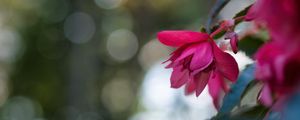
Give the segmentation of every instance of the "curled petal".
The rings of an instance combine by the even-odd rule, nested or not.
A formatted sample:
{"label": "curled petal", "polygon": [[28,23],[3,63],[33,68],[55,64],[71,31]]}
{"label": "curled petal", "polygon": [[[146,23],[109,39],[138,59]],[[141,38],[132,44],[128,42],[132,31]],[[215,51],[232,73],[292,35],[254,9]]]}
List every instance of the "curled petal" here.
{"label": "curled petal", "polygon": [[190,65],[190,69],[193,70],[202,70],[206,68],[211,64],[213,60],[213,56],[212,47],[210,43],[209,42],[205,42],[200,44],[197,46],[197,53],[196,51],[192,58]]}
{"label": "curled petal", "polygon": [[158,33],[157,36],[159,41],[164,44],[168,46],[175,47],[179,47],[186,44],[191,43],[204,41],[208,40],[209,36],[208,34],[204,33],[197,32],[185,30],[179,31],[173,30],[175,31],[163,31]]}
{"label": "curled petal", "polygon": [[215,56],[216,66],[217,70],[225,77],[231,81],[234,82],[236,81],[239,73],[238,65],[234,58],[229,54],[225,52],[224,52],[219,48],[218,47],[214,42],[212,42],[214,55]]}
{"label": "curled petal", "polygon": [[193,54],[196,52],[197,48],[197,46],[200,46],[197,44],[193,45],[191,45],[184,50],[183,50],[181,54],[176,60],[176,62],[178,62]]}
{"label": "curled petal", "polygon": [[230,44],[233,52],[236,54],[238,50],[238,37],[236,33],[234,32],[229,32],[231,33],[227,33],[225,36],[225,39],[230,39]]}

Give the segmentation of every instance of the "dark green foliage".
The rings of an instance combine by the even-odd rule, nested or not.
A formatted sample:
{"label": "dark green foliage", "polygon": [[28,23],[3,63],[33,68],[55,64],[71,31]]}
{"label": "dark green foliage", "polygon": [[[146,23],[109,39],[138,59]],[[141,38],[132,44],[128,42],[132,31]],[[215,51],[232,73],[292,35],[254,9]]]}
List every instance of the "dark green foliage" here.
{"label": "dark green foliage", "polygon": [[256,105],[258,106],[248,107],[238,108],[237,112],[221,114],[219,114],[211,119],[212,120],[262,120],[264,119],[266,114],[269,110],[269,109],[261,105]]}
{"label": "dark green foliage", "polygon": [[265,42],[260,38],[256,36],[247,36],[243,38],[239,41],[238,45],[239,49],[240,50],[245,52],[247,56],[252,57],[253,57],[253,56],[261,45]]}
{"label": "dark green foliage", "polygon": [[204,26],[201,26],[200,28],[200,32],[206,33],[207,31]]}
{"label": "dark green foliage", "polygon": [[[247,7],[246,8],[239,12],[233,17],[234,19],[240,17],[245,16],[247,13],[249,9],[252,5],[251,5]],[[235,26],[236,25],[242,22],[242,20],[236,20],[235,22]]]}
{"label": "dark green foliage", "polygon": [[[218,39],[225,35],[226,31],[224,30],[223,30],[217,34],[213,37],[214,40]],[[221,24],[220,26],[221,23],[220,23],[216,25],[211,28],[212,33],[213,32],[217,30],[219,27],[220,29]]]}
{"label": "dark green foliage", "polygon": [[252,5],[251,5],[247,7],[241,11],[236,14],[233,18],[241,17],[242,16],[246,15],[249,9]]}
{"label": "dark green foliage", "polygon": [[225,35],[226,33],[226,31],[222,30],[224,31],[222,31],[214,36],[213,39],[218,39]]}

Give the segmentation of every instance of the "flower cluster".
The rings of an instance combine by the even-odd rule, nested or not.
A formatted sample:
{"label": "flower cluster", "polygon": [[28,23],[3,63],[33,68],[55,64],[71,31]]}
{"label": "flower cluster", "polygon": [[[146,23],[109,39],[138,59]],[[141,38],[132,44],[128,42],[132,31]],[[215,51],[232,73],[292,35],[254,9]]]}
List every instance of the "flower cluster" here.
{"label": "flower cluster", "polygon": [[300,75],[298,71],[300,68],[300,21],[300,14],[298,13],[300,10],[300,0],[257,0],[255,4],[251,7],[246,16],[246,20],[254,20],[258,24],[264,24],[267,28],[270,33],[271,40],[260,48],[256,54],[255,57],[257,61],[256,68],[256,78],[264,83],[264,86],[260,94],[259,99],[264,105],[269,106],[274,105],[274,99],[279,99],[284,98],[295,92],[300,85]]}
{"label": "flower cluster", "polygon": [[[171,57],[165,62],[170,62],[165,68],[171,68],[173,71],[170,79],[172,88],[177,88],[185,86],[185,93],[190,94],[195,92],[198,97],[201,93],[207,84],[210,96],[212,96],[215,107],[219,108],[220,93],[223,92],[227,93],[229,89],[226,80],[233,82],[237,80],[239,72],[238,66],[234,58],[229,54],[223,51],[225,46],[218,47],[213,38],[218,38],[215,36],[224,35],[224,39],[229,39],[231,48],[234,53],[237,53],[238,49],[238,35],[234,31],[235,25],[244,20],[247,21],[254,21],[258,31],[261,28],[266,28],[270,36],[268,41],[263,44],[257,51],[253,57],[256,61],[255,66],[255,79],[264,85],[263,86],[259,93],[258,100],[264,105],[268,107],[281,109],[281,107],[291,95],[297,92],[300,92],[300,76],[299,72],[300,66],[300,14],[298,13],[300,10],[300,0],[257,0],[249,9],[249,7],[235,16],[233,20],[222,20],[218,26],[214,27],[213,32],[209,34],[204,32],[198,32],[183,30],[175,31],[177,30],[165,31],[159,32],[157,36],[159,41],[166,46],[175,47],[176,49],[171,55]],[[236,102],[241,98],[238,95]],[[242,48],[239,49],[244,50],[246,50]],[[252,80],[254,78],[248,78]]]}
{"label": "flower cluster", "polygon": [[158,33],[158,40],[165,45],[178,48],[171,54],[171,56],[166,62],[170,61],[170,64],[165,68],[172,68],[173,70],[170,80],[171,80],[171,88],[178,88],[185,85],[185,90],[186,94],[190,94],[196,91],[196,96],[199,96],[208,83],[209,92],[213,99],[214,104],[216,108],[219,108],[219,100],[220,92],[225,91],[223,92],[228,92],[228,87],[223,78],[225,78],[233,82],[235,82],[239,73],[238,66],[234,58],[229,54],[223,51],[218,47],[209,34],[205,33],[190,31],[184,30],[186,31],[163,31]]}

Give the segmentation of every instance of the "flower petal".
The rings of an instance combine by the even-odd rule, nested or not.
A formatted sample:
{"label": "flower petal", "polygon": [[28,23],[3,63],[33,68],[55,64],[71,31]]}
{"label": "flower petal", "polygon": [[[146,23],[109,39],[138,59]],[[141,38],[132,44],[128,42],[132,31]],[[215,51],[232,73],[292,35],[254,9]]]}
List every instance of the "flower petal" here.
{"label": "flower petal", "polygon": [[247,21],[251,21],[257,17],[257,13],[256,9],[257,9],[255,5],[252,5],[254,6],[250,6],[252,7],[250,8],[245,16],[245,20]]}
{"label": "flower petal", "polygon": [[255,75],[256,79],[266,81],[264,80],[269,80],[273,77],[272,74],[272,70],[270,64],[262,64],[258,62],[257,62],[256,66]]}
{"label": "flower petal", "polygon": [[197,97],[201,94],[208,82],[210,76],[210,72],[203,72],[199,73],[198,75],[196,75],[194,79],[195,79],[196,87],[196,95]]}
{"label": "flower petal", "polygon": [[182,67],[176,67],[178,68],[174,68],[174,69],[171,76],[170,81],[171,79],[171,87],[174,88],[178,88],[185,84],[188,80],[189,78],[189,73],[187,69],[182,70]]}
{"label": "flower petal", "polygon": [[212,73],[209,79],[208,83],[208,87],[209,93],[213,99],[214,106],[218,109],[219,109],[219,101],[220,93],[222,89],[221,89],[224,83],[223,81],[223,77],[216,71],[217,72],[212,72]]}
{"label": "flower petal", "polygon": [[273,101],[272,100],[271,93],[269,85],[264,85],[263,89],[261,91],[259,98],[258,98],[260,102],[266,106],[271,106]]}
{"label": "flower petal", "polygon": [[193,77],[190,77],[185,87],[185,94],[188,95],[192,93],[196,90],[196,84]]}
{"label": "flower petal", "polygon": [[188,43],[192,43],[197,42],[204,41],[208,40],[209,36],[208,34],[204,33],[197,32],[185,30],[174,30],[172,31],[163,31],[158,33],[157,36],[159,41],[164,44],[168,46],[174,47],[178,47]]}
{"label": "flower petal", "polygon": [[213,56],[212,47],[210,43],[208,42],[202,42],[204,43],[200,43],[197,47],[197,50],[193,56],[190,64],[190,69],[193,70],[200,70],[198,69],[202,70],[206,68],[211,64],[213,60]]}
{"label": "flower petal", "polygon": [[274,66],[275,74],[277,79],[275,79],[279,81],[276,81],[280,84],[282,84],[284,81],[284,68],[286,64],[286,57],[282,55],[278,56],[275,60],[274,58]]}
{"label": "flower petal", "polygon": [[225,39],[230,39],[230,44],[233,52],[236,54],[238,50],[238,37],[236,33],[234,32],[229,32],[231,33],[227,33],[225,36]]}
{"label": "flower petal", "polygon": [[216,63],[216,66],[218,70],[222,75],[228,79],[233,82],[236,81],[239,73],[239,71],[237,63],[233,57],[229,54],[225,52],[224,52],[219,48],[218,47],[214,42],[212,42],[214,55]]}
{"label": "flower petal", "polygon": [[163,64],[169,61],[170,61],[172,62],[168,64],[165,68],[171,68],[176,66],[177,64],[178,66],[178,61],[177,63],[173,62],[179,57],[180,57],[181,53],[183,52],[186,47],[183,46],[183,47],[178,48],[170,54],[171,56],[168,60],[164,61]]}
{"label": "flower petal", "polygon": [[195,45],[191,45],[184,50],[183,51],[180,56],[176,59],[176,62],[178,62],[191,55],[195,53],[198,47],[196,47],[200,45],[197,44],[193,44]]}

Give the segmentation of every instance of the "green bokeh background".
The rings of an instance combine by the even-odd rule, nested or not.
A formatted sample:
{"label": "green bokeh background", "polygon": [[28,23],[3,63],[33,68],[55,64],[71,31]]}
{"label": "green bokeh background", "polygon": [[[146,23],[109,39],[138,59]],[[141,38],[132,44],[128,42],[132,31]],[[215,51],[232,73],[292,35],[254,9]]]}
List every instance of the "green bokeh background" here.
{"label": "green bokeh background", "polygon": [[[1,51],[0,54],[0,68],[3,81],[2,87],[4,92],[0,94],[1,104],[1,120],[92,120],[124,120],[128,118],[143,109],[139,106],[138,95],[143,78],[146,71],[139,60],[142,47],[151,40],[155,39],[155,33],[161,30],[168,29],[199,29],[201,24],[204,24],[209,10],[214,1],[212,0],[0,0],[0,32],[7,31],[15,34],[11,35],[19,41],[12,43],[10,50],[5,52],[12,57],[1,59]],[[119,29],[125,29],[133,32],[138,41],[138,51],[129,59],[120,61],[110,56],[107,49],[107,39],[112,32]],[[64,26],[69,15],[80,12],[87,14],[94,22],[93,26],[95,30],[91,38],[82,43],[74,43],[66,37]],[[109,9],[97,4],[109,1],[122,1],[117,7]],[[117,82],[110,83],[116,79],[126,79],[126,82]],[[124,88],[128,90],[120,95],[117,93]],[[109,88],[113,85],[120,86],[119,89]],[[157,50],[151,53],[156,54],[163,51]],[[130,103],[121,101],[127,100],[130,95]],[[3,32],[3,40],[8,39]],[[81,29],[81,27],[73,27],[77,29]],[[7,46],[3,43],[2,47]]]}

